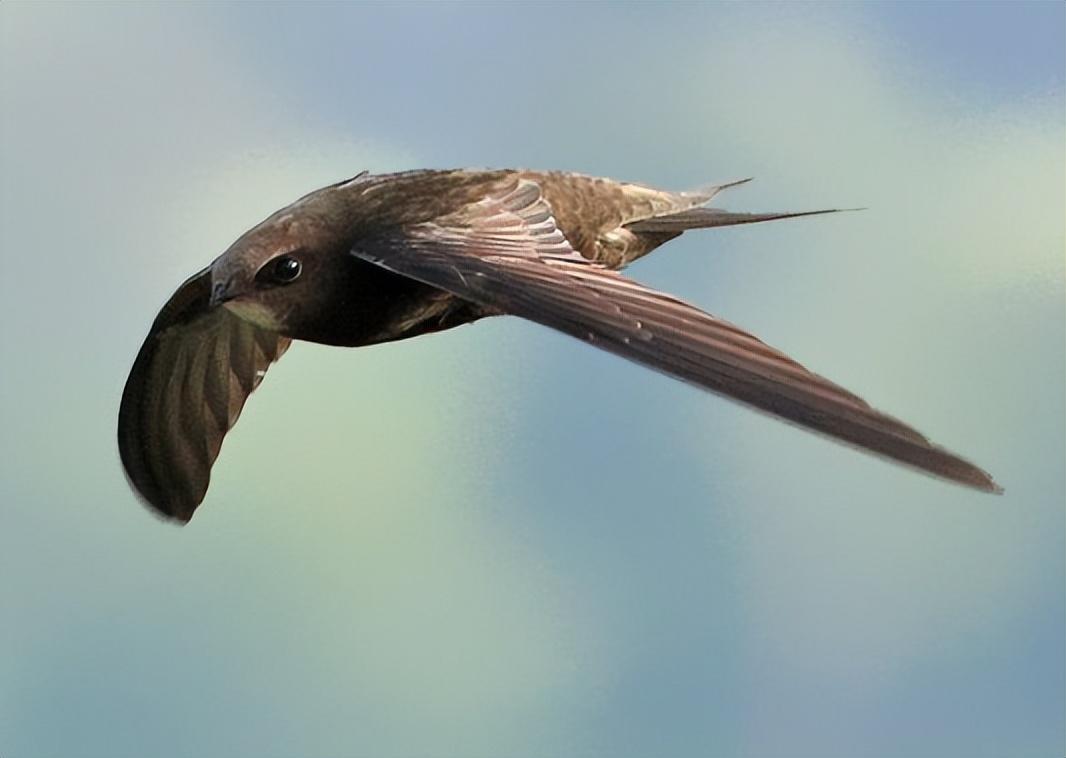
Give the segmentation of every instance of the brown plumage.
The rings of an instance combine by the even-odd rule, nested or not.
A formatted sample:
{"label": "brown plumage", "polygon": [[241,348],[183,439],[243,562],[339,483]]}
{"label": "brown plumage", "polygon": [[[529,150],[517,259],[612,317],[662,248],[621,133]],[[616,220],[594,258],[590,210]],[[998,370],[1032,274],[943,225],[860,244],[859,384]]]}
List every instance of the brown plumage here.
{"label": "brown plumage", "polygon": [[860,398],[812,372],[737,327],[616,272],[686,230],[832,212],[740,214],[706,206],[727,184],[689,193],[674,193],[610,180],[556,172],[456,170],[358,176],[307,195],[247,232],[210,266],[187,281],[164,306],[137,356],[122,398],[118,434],[121,457],[130,483],[156,512],[185,523],[206,494],[211,466],[249,395],[293,339],[347,346],[367,345],[438,331],[492,315],[515,314],[812,430],[960,484],[991,492],[1000,491],[990,475],[930,441],[907,425],[872,408]]}

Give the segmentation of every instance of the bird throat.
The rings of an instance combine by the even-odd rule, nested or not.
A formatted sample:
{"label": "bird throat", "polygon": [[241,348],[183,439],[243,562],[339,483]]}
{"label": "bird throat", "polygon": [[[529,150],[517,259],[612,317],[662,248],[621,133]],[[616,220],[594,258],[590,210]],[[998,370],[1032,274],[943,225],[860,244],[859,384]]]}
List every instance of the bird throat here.
{"label": "bird throat", "polygon": [[249,299],[236,298],[223,304],[224,308],[243,320],[269,331],[280,332],[282,329],[280,321],[274,311],[261,302]]}

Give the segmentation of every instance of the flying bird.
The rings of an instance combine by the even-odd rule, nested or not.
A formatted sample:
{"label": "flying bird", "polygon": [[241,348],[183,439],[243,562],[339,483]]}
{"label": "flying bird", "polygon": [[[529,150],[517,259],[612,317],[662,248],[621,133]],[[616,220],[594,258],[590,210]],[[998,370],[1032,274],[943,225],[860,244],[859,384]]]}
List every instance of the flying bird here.
{"label": "flying bird", "polygon": [[871,407],[859,397],[811,371],[740,328],[668,294],[655,291],[617,272],[684,231],[835,212],[734,213],[708,205],[731,182],[692,192],[668,192],[641,185],[569,173],[516,170],[423,170],[379,175],[362,174],[303,196],[242,235],[215,261],[181,285],[158,314],[134,362],[121,399],[117,441],[128,481],[159,515],[187,523],[207,492],[211,467],[250,394],[294,339],[355,348],[440,331],[491,316],[513,314],[819,433],[948,480],[989,493],[1002,491],[987,472],[933,443],[910,426]]}

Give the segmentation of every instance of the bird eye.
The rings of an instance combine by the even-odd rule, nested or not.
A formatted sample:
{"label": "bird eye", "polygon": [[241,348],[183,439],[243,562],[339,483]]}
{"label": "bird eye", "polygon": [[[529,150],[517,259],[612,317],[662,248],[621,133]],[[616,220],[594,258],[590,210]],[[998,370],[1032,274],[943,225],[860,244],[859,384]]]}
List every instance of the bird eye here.
{"label": "bird eye", "polygon": [[272,261],[268,267],[270,279],[275,283],[280,284],[286,284],[290,283],[300,276],[302,265],[298,259],[289,255],[282,255]]}

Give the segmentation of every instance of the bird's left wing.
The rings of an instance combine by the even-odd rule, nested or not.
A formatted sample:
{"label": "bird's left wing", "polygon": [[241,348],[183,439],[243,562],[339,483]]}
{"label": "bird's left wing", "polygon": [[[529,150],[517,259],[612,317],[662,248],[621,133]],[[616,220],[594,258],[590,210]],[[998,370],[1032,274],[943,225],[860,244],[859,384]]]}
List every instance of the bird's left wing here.
{"label": "bird's left wing", "polygon": [[186,281],[163,307],[138,353],[123,392],[118,421],[118,447],[128,479],[147,504],[163,516],[187,523],[206,493],[212,465],[219,452],[225,434],[234,425],[248,396],[259,384],[268,366],[283,354],[291,340],[240,319],[224,307],[210,307],[211,274],[207,268]]}
{"label": "bird's left wing", "polygon": [[440,288],[495,312],[520,316],[563,332],[598,347],[823,434],[958,483],[990,492],[999,488],[986,472],[933,443],[909,426],[874,409],[857,396],[807,369],[748,333],[689,304],[649,288],[595,264],[574,251],[557,225],[537,182],[519,177],[492,195],[447,216],[358,242],[352,253],[396,273]]}

